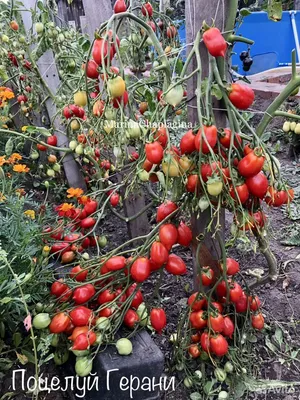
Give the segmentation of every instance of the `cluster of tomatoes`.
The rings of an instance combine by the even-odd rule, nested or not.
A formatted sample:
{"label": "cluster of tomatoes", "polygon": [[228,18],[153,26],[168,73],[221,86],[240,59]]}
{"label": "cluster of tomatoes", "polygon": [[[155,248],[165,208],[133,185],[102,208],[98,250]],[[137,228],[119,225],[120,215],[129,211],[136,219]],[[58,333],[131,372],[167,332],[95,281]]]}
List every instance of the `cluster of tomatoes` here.
{"label": "cluster of tomatoes", "polygon": [[192,358],[198,358],[202,352],[221,357],[227,354],[228,350],[228,340],[231,340],[237,328],[235,325],[235,319],[230,316],[236,314],[245,314],[248,312],[251,317],[251,322],[254,329],[261,330],[264,326],[264,318],[260,310],[261,302],[257,296],[248,296],[237,282],[231,278],[240,271],[239,263],[235,260],[231,258],[227,258],[225,271],[222,263],[219,264],[219,269],[218,273],[226,276],[226,280],[221,278],[217,283],[216,272],[210,267],[202,267],[200,277],[203,288],[208,288],[211,290],[204,294],[200,292],[196,292],[189,297],[188,302],[190,309],[189,319],[192,330],[191,337],[192,344],[189,346],[188,351]]}

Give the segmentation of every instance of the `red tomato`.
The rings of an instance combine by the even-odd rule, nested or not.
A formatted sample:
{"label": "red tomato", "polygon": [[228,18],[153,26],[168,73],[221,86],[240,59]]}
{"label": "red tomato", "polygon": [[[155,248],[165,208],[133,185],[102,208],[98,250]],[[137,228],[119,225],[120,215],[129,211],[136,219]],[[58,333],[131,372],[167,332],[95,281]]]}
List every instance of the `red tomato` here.
{"label": "red tomato", "polygon": [[230,284],[229,297],[231,302],[236,303],[238,302],[241,297],[243,293],[243,291],[240,285],[236,282],[234,282],[231,286]]}
{"label": "red tomato", "polygon": [[207,182],[210,176],[211,177],[215,172],[215,174],[219,174],[219,171],[221,168],[222,167],[220,162],[211,162],[213,163],[203,164],[201,166],[200,171],[202,178],[204,182]]}
{"label": "red tomato", "polygon": [[79,327],[88,325],[92,320],[93,316],[93,311],[88,308],[83,306],[79,306],[77,307],[76,307],[71,311],[69,315],[70,315],[73,325]]}
{"label": "red tomato", "polygon": [[92,200],[90,200],[86,203],[84,207],[84,211],[85,211],[87,215],[90,215],[96,212],[98,207],[98,202],[94,200],[90,199]]}
{"label": "red tomato", "polygon": [[69,290],[69,286],[68,285],[64,283],[63,279],[59,279],[58,281],[52,283],[50,291],[52,295],[57,296],[55,297],[59,297],[67,290]]}
{"label": "red tomato", "polygon": [[160,101],[162,100],[163,91],[161,90],[160,89],[157,93],[157,100]]}
{"label": "red tomato", "polygon": [[84,229],[88,229],[92,227],[96,224],[96,219],[95,219],[91,217],[88,217],[86,218],[82,220],[81,219],[80,226]]}
{"label": "red tomato", "polygon": [[119,203],[120,197],[118,193],[113,193],[110,197],[110,203],[112,207],[116,207]]}
{"label": "red tomato", "polygon": [[97,63],[93,60],[89,60],[86,66],[86,74],[88,78],[93,79],[98,79],[99,74],[98,67]]}
{"label": "red tomato", "polygon": [[221,304],[218,302],[212,302],[211,304],[212,308],[217,310],[221,313],[223,312],[223,308],[222,304]]}
{"label": "red tomato", "polygon": [[182,259],[182,258],[174,254],[170,254],[168,260],[166,267],[166,270],[170,273],[174,275],[182,275],[186,273],[187,272],[187,268],[186,265]]}
{"label": "red tomato", "polygon": [[[238,195],[239,201],[241,202],[241,204],[247,203],[246,202],[249,198],[249,192],[248,188],[246,184],[242,184],[237,186],[236,186],[234,191],[234,188],[235,187],[231,187],[230,190],[230,195],[233,199],[237,200],[237,197]],[[237,191],[237,196],[236,195],[236,194]]]}
{"label": "red tomato", "polygon": [[85,281],[88,273],[88,270],[84,269],[82,269],[80,265],[76,265],[78,266],[73,267],[70,272],[70,278],[74,278],[77,282],[80,282]]}
{"label": "red tomato", "polygon": [[82,235],[79,233],[70,233],[72,234],[65,235],[63,238],[64,241],[67,242],[71,243],[78,240]]}
{"label": "red tomato", "polygon": [[207,325],[207,320],[205,312],[202,310],[198,311],[193,311],[190,315],[190,321],[193,328],[198,329],[202,329],[206,327]]}
{"label": "red tomato", "polygon": [[158,207],[157,212],[157,216],[156,221],[159,222],[163,221],[163,220],[176,210],[178,209],[178,206],[174,203],[171,201],[165,201],[167,202],[163,203]]}
{"label": "red tomato", "polygon": [[126,258],[122,256],[112,256],[105,264],[105,265],[108,271],[117,271],[122,269],[126,266],[126,262],[127,262]]}
{"label": "red tomato", "polygon": [[196,174],[191,174],[193,175],[189,175],[187,179],[186,188],[187,192],[193,193],[197,193],[199,190],[201,183],[198,175]]}
{"label": "red tomato", "polygon": [[150,275],[151,271],[151,267],[149,259],[145,257],[140,257],[136,259],[132,265],[130,270],[132,278],[135,282],[142,282],[146,280]]}
{"label": "red tomato", "polygon": [[111,291],[108,289],[107,289],[100,293],[97,299],[97,303],[101,305],[102,304],[108,303],[111,302],[115,299],[116,295],[116,293]]}
{"label": "red tomato", "polygon": [[189,246],[192,240],[192,232],[190,228],[183,222],[181,221],[178,228],[177,227],[178,236],[177,240],[178,244],[182,245],[183,246]]}
{"label": "red tomato", "polygon": [[139,317],[135,310],[129,309],[125,314],[123,323],[129,328],[133,329],[138,322],[139,322]]}
{"label": "red tomato", "polygon": [[210,339],[210,346],[211,352],[215,354],[216,356],[220,357],[228,353],[228,343],[226,339],[220,334],[215,335],[217,336],[212,336]]}
{"label": "red tomato", "polygon": [[112,100],[113,107],[117,109],[121,107],[120,106],[126,107],[127,104],[129,99],[128,92],[125,90],[124,94],[121,97],[117,97],[113,99]]}
{"label": "red tomato", "polygon": [[156,141],[152,143],[147,143],[145,146],[145,152],[147,160],[154,164],[160,164],[163,158],[163,155],[164,153],[162,145],[157,141]]}
{"label": "red tomato", "polygon": [[136,290],[137,285],[138,284],[134,283],[127,289],[126,294],[127,298],[129,298],[135,292],[134,296],[132,299],[132,301],[130,307],[137,309],[139,306],[144,300],[142,292],[140,290]]}
{"label": "red tomato", "polygon": [[114,12],[115,14],[124,12],[128,9],[127,8],[126,4],[124,0],[117,0],[114,6]]}
{"label": "red tomato", "polygon": [[265,157],[261,155],[261,152],[259,148],[255,148],[253,152],[250,153],[244,157],[242,159],[238,164],[238,170],[241,176],[248,178],[257,175],[262,169],[264,164],[265,158]]}
{"label": "red tomato", "polygon": [[218,56],[224,57],[227,49],[227,44],[219,29],[215,27],[211,28],[210,28],[203,33],[203,41],[209,53],[214,57],[220,57]]}
{"label": "red tomato", "polygon": [[152,244],[150,252],[150,256],[151,260],[157,268],[158,269],[164,265],[168,260],[169,255],[168,251],[164,245],[160,242],[157,242],[157,241]]}
{"label": "red tomato", "polygon": [[148,17],[151,18],[153,14],[153,8],[151,4],[151,3],[148,2],[144,4],[141,9],[143,15]]}
{"label": "red tomato", "polygon": [[[226,297],[227,293],[226,282],[223,280],[217,285],[216,290],[217,296],[222,299],[222,298]],[[230,287],[231,280],[228,280],[228,286]]]}
{"label": "red tomato", "polygon": [[208,267],[204,267],[202,268],[201,277],[202,283],[205,287],[209,286],[213,283],[214,279],[214,272],[212,268]]}
{"label": "red tomato", "polygon": [[37,149],[40,151],[46,151],[47,149],[47,147],[46,146],[41,144],[37,144]]}
{"label": "red tomato", "polygon": [[57,144],[57,137],[54,135],[53,135],[47,138],[47,144],[52,146],[56,146]]}
{"label": "red tomato", "polygon": [[182,138],[181,137],[180,146],[181,154],[189,154],[193,153],[196,149],[195,144],[195,135],[194,135],[192,130],[189,130],[188,132],[184,134]]}
{"label": "red tomato", "polygon": [[210,314],[208,320],[208,326],[213,330],[216,332],[222,332],[224,328],[224,320],[223,316],[219,313],[215,313],[217,314]]}
{"label": "red tomato", "polygon": [[153,328],[160,334],[165,327],[167,322],[165,311],[161,308],[155,308],[151,310],[150,315],[150,321]]}
{"label": "red tomato", "polygon": [[188,300],[188,304],[194,312],[195,311],[199,311],[201,310],[207,305],[207,301],[206,300],[201,293],[195,292],[190,296]]}
{"label": "red tomato", "polygon": [[73,331],[72,332],[71,336],[68,337],[68,339],[74,341],[79,335],[83,333],[87,333],[89,331],[89,327],[87,326],[83,326],[79,327],[75,327]]}
{"label": "red tomato", "polygon": [[160,143],[163,148],[165,148],[168,142],[169,138],[168,133],[166,127],[162,126],[155,132],[154,137],[155,141],[156,140]]}
{"label": "red tomato", "polygon": [[201,335],[200,332],[198,332],[192,335],[191,336],[191,341],[194,343],[199,343],[201,339]]}
{"label": "red tomato", "polygon": [[159,236],[161,243],[165,246],[168,251],[172,248],[173,245],[177,243],[178,236],[178,232],[176,226],[170,223],[169,224],[165,224],[160,227],[159,232]]}
{"label": "red tomato", "polygon": [[[217,142],[217,130],[216,126],[212,125],[210,126],[203,126],[203,129],[204,133],[202,133],[202,129],[200,128],[196,136],[195,137],[195,146],[197,151],[201,150],[203,154],[208,154],[210,151],[210,147],[212,150],[215,146]],[[207,140],[208,144],[208,146],[206,143]],[[205,140],[206,137],[206,141]]]}
{"label": "red tomato", "polygon": [[[227,258],[226,261],[226,269],[227,275],[231,276],[234,275],[240,271],[239,263],[233,259],[231,258]],[[223,265],[221,262],[220,266],[222,271],[223,271]]]}
{"label": "red tomato", "polygon": [[106,317],[106,318],[110,317],[113,313],[113,309],[111,308],[105,307],[107,308],[102,309],[99,313],[99,317]]}
{"label": "red tomato", "polygon": [[[230,146],[232,134],[232,132],[230,129],[226,128],[225,128],[223,133],[222,133],[220,138],[219,140],[222,145],[229,150]],[[234,139],[233,144],[236,148],[238,148],[240,147],[238,146],[242,144],[242,140],[239,134],[235,133],[234,135]]]}
{"label": "red tomato", "polygon": [[243,153],[244,151],[244,155],[246,155],[253,151],[253,150],[250,143],[248,143],[244,146]]}
{"label": "red tomato", "polygon": [[51,333],[61,333],[65,331],[68,326],[70,322],[70,318],[69,315],[63,312],[60,312],[53,317],[49,326],[49,329]]}
{"label": "red tomato", "polygon": [[202,349],[206,352],[208,353],[210,350],[210,338],[208,333],[207,332],[203,332],[201,336],[201,337],[200,341]]}
{"label": "red tomato", "polygon": [[100,66],[104,63],[106,64],[113,59],[113,58],[115,54],[115,47],[111,44],[109,45],[108,41],[102,38],[95,40],[92,52],[92,56],[95,62]]}
{"label": "red tomato", "polygon": [[258,330],[262,330],[264,327],[264,318],[262,314],[261,313],[257,313],[259,314],[252,315],[252,324],[253,328],[257,329]]}
{"label": "red tomato", "polygon": [[237,312],[240,313],[246,312],[248,307],[248,298],[244,292],[242,292],[242,294],[238,301],[235,303],[235,307]]}
{"label": "red tomato", "polygon": [[255,297],[250,296],[249,299],[249,303],[251,311],[256,311],[260,308],[261,304],[261,302],[259,298],[257,297],[259,296],[253,296]]}
{"label": "red tomato", "polygon": [[97,337],[95,333],[93,331],[89,331],[85,333],[82,333],[75,338],[72,350],[85,350],[87,349],[96,342]]}
{"label": "red tomato", "polygon": [[192,358],[194,358],[194,359],[199,357],[201,353],[197,344],[193,344],[189,346],[188,351]]}
{"label": "red tomato", "polygon": [[287,203],[288,201],[288,194],[287,192],[282,190],[280,191],[275,190],[273,187],[269,187],[267,193],[265,200],[268,205],[275,207],[279,207],[282,205]]}
{"label": "red tomato", "polygon": [[235,329],[234,324],[230,318],[229,316],[225,316],[224,319],[224,326],[222,332],[223,335],[227,337],[232,338],[232,334],[233,335]]}
{"label": "red tomato", "polygon": [[229,93],[229,99],[233,105],[239,109],[244,110],[248,109],[253,103],[254,102],[255,94],[253,90],[250,86],[242,85],[241,85],[237,83],[233,83],[230,88]]}
{"label": "red tomato", "polygon": [[91,284],[87,284],[80,287],[75,288],[73,295],[73,299],[76,304],[82,304],[88,302],[94,296],[96,292],[94,286]]}
{"label": "red tomato", "polygon": [[268,180],[266,176],[261,172],[256,175],[248,178],[246,180],[246,184],[250,193],[254,196],[259,197],[257,198],[263,199],[265,196],[268,190]]}

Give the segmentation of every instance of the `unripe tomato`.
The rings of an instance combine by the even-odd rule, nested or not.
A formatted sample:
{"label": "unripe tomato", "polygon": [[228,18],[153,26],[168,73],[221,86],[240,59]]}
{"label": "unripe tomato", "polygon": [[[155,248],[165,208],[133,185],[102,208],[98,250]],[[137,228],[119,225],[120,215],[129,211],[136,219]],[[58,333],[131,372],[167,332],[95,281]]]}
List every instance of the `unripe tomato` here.
{"label": "unripe tomato", "polygon": [[165,311],[161,308],[155,308],[151,310],[150,315],[150,321],[153,328],[160,334],[166,325],[167,321]]}
{"label": "unripe tomato", "polygon": [[19,26],[17,22],[17,21],[14,20],[10,22],[10,25],[11,29],[15,30],[13,31],[17,31],[19,30]]}
{"label": "unripe tomato", "polygon": [[90,374],[92,370],[93,366],[93,361],[87,357],[77,357],[75,365],[75,370],[77,375],[81,377],[84,377]]}
{"label": "unripe tomato", "polygon": [[125,92],[126,88],[125,82],[121,76],[117,76],[116,78],[110,79],[108,80],[107,85],[109,95],[113,98],[117,98],[123,96],[124,92]]}
{"label": "unripe tomato", "polygon": [[209,179],[207,183],[207,192],[212,196],[218,196],[222,191],[223,187],[223,183],[221,180],[213,178],[214,179]]}
{"label": "unripe tomato", "polygon": [[130,340],[126,338],[120,338],[116,343],[116,347],[119,355],[128,355],[132,353],[133,348],[132,344]]}
{"label": "unripe tomato", "polygon": [[79,91],[74,94],[74,104],[81,107],[85,107],[87,103],[87,95],[85,91]]}
{"label": "unripe tomato", "polygon": [[180,170],[179,165],[175,158],[170,156],[167,156],[162,162],[162,170],[166,177],[178,177],[180,174]]}
{"label": "unripe tomato", "polygon": [[35,329],[44,329],[49,326],[50,322],[51,324],[51,319],[48,313],[40,313],[34,316],[32,324]]}
{"label": "unripe tomato", "polygon": [[72,251],[67,251],[66,253],[65,251],[63,255],[62,253],[61,260],[62,264],[68,264],[72,262],[73,262],[76,257],[76,254]]}

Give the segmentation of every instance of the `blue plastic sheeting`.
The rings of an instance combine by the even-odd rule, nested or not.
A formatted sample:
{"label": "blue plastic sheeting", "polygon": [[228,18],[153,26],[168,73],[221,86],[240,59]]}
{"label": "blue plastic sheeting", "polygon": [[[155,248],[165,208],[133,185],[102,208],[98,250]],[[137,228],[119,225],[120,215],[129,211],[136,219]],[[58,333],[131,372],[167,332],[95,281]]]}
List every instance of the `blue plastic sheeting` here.
{"label": "blue plastic sheeting", "polygon": [[[250,15],[244,18],[243,22],[236,34],[241,35],[255,41],[255,44],[251,48],[251,56],[253,59],[253,64],[249,72],[243,71],[242,64],[239,58],[239,54],[243,51],[247,50],[247,45],[243,43],[238,43],[234,46],[234,50],[237,54],[232,56],[232,65],[237,65],[239,74],[248,75],[254,74],[291,63],[291,51],[296,48],[291,19],[290,11],[284,11],[281,21],[277,22],[269,20],[266,12],[254,12]],[[186,36],[185,25],[181,25],[178,33],[182,44],[186,44]],[[295,17],[298,34],[300,40],[300,11],[292,11]],[[185,57],[185,52],[181,52],[184,59]]]}
{"label": "blue plastic sheeting", "polygon": [[[242,63],[239,58],[239,55],[242,51],[247,50],[247,45],[243,43],[238,43],[234,46],[234,50],[237,54],[232,56],[232,65],[238,65],[238,73],[245,75],[250,75],[291,63],[291,51],[296,48],[291,19],[291,15],[289,11],[284,11],[281,21],[277,22],[269,20],[266,12],[254,12],[250,15],[244,18],[243,23],[236,34],[246,37],[255,41],[254,45],[251,48],[251,55],[253,59],[253,64],[249,72],[243,72]],[[300,12],[293,11],[295,18],[298,34],[300,36]]]}

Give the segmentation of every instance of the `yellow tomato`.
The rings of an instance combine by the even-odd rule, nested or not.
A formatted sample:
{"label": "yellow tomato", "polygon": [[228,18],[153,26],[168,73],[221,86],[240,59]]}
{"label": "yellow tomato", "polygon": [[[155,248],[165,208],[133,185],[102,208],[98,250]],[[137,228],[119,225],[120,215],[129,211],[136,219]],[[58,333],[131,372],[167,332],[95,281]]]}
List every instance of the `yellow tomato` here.
{"label": "yellow tomato", "polygon": [[180,173],[179,166],[178,162],[172,157],[169,157],[163,161],[162,164],[162,169],[165,175],[165,176],[174,177],[178,177]]}
{"label": "yellow tomato", "polygon": [[107,134],[111,133],[114,129],[116,124],[114,120],[106,120],[104,124],[104,129]]}
{"label": "yellow tomato", "polygon": [[75,119],[73,119],[70,124],[71,129],[74,131],[76,131],[80,129],[80,123]]}
{"label": "yellow tomato", "polygon": [[79,91],[74,94],[74,102],[77,106],[84,107],[86,106],[87,102],[87,95],[85,91]]}
{"label": "yellow tomato", "polygon": [[117,76],[116,78],[110,79],[109,79],[107,84],[108,90],[109,93],[112,98],[122,97],[126,89],[126,85],[125,82],[121,76]]}
{"label": "yellow tomato", "polygon": [[207,190],[210,195],[214,196],[218,196],[222,191],[223,185],[222,181],[208,181],[207,184]]}
{"label": "yellow tomato", "polygon": [[192,160],[191,160],[186,156],[184,156],[179,159],[179,163],[181,170],[181,171],[186,172],[192,170],[194,168],[194,164],[193,164]]}

